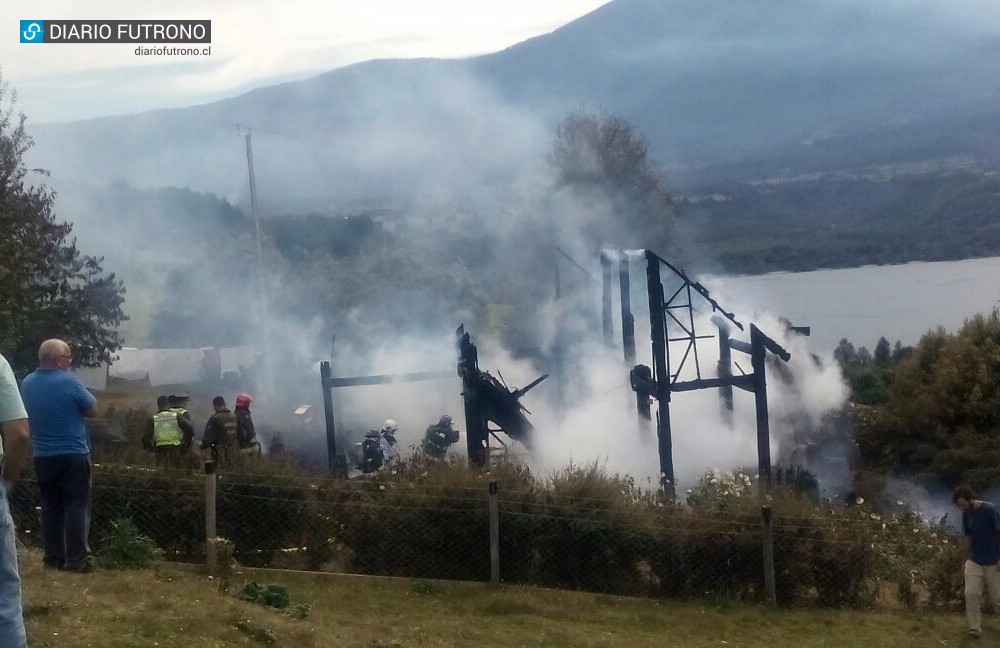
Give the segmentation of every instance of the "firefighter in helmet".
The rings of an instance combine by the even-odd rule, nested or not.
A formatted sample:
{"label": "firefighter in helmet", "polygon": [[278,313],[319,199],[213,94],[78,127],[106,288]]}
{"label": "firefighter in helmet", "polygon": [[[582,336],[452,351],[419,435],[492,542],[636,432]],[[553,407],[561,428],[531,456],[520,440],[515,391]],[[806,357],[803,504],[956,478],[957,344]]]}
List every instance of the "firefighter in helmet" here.
{"label": "firefighter in helmet", "polygon": [[380,431],[381,437],[381,444],[383,451],[385,464],[391,465],[399,461],[400,452],[397,440],[395,436],[398,430],[398,423],[393,419],[387,419],[384,423]]}
{"label": "firefighter in helmet", "polygon": [[373,473],[382,467],[385,458],[382,446],[382,440],[380,430],[371,429],[365,435],[361,444],[361,462],[359,466],[362,473],[367,474]]}
{"label": "firefighter in helmet", "polygon": [[443,459],[446,455],[450,445],[459,441],[459,432],[452,427],[453,421],[452,417],[448,415],[443,415],[438,422],[429,426],[426,430],[422,446],[425,453],[432,458]]}
{"label": "firefighter in helmet", "polygon": [[235,401],[235,407],[234,414],[237,420],[236,437],[237,444],[240,450],[253,451],[260,451],[260,445],[256,437],[254,425],[249,407],[252,402],[252,398],[249,394],[244,392],[237,395]]}

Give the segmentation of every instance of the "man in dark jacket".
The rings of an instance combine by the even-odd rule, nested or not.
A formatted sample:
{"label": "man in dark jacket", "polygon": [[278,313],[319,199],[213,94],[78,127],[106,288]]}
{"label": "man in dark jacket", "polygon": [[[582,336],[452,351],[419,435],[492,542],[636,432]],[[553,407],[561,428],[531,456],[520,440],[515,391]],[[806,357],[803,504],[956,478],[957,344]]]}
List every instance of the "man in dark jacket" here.
{"label": "man in dark jacket", "polygon": [[224,456],[229,454],[236,449],[236,439],[237,421],[236,417],[226,406],[224,398],[217,395],[213,400],[213,406],[216,412],[208,419],[201,445],[202,450],[210,449],[214,460],[218,460],[220,454]]}

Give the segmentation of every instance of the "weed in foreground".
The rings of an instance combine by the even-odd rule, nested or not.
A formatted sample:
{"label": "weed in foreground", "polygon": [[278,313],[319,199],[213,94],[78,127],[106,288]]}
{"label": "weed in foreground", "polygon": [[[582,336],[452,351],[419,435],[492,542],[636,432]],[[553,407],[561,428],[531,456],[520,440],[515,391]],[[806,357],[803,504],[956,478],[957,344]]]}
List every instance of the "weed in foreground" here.
{"label": "weed in foreground", "polygon": [[267,607],[275,608],[282,611],[293,619],[302,620],[309,616],[311,609],[311,605],[299,602],[295,603],[291,602],[287,589],[283,586],[276,584],[262,584],[255,581],[251,581],[243,586],[236,595],[237,598]]}
{"label": "weed in foreground", "polygon": [[147,536],[143,535],[130,517],[123,517],[111,522],[111,528],[104,534],[98,554],[98,560],[101,566],[107,568],[141,568],[149,566],[158,556],[159,552],[154,541]]}
{"label": "weed in foreground", "polygon": [[273,630],[264,624],[258,623],[250,619],[245,619],[241,618],[235,622],[235,627],[249,637],[257,642],[270,645],[277,643],[277,637]]}

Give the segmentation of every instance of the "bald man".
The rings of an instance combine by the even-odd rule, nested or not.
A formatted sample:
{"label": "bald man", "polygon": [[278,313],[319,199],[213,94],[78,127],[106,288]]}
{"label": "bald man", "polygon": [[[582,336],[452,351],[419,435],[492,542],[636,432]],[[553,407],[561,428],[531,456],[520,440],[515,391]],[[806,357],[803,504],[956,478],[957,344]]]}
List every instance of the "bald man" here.
{"label": "bald man", "polygon": [[96,399],[69,370],[72,366],[72,351],[63,340],[52,339],[44,341],[38,350],[39,367],[25,378],[22,384],[21,393],[31,426],[35,468],[41,503],[41,529],[44,554],[43,561],[46,566],[71,571],[90,572],[93,568],[88,539],[90,519],[91,475],[89,439],[83,418],[96,416]]}

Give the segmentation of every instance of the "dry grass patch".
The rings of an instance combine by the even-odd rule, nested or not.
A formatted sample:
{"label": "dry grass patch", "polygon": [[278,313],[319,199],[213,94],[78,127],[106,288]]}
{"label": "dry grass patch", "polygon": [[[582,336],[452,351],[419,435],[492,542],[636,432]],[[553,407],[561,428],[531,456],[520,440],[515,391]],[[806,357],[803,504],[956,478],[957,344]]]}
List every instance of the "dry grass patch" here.
{"label": "dry grass patch", "polygon": [[[311,604],[312,612],[304,621],[221,593],[216,582],[203,576],[164,569],[125,571],[102,570],[86,576],[42,569],[37,551],[22,555],[26,617],[32,647],[164,647],[281,646],[367,648],[538,646],[661,648],[762,648],[774,646],[818,648],[1000,645],[1000,628],[995,622],[987,626],[988,636],[976,645],[963,638],[963,620],[960,616],[883,614],[813,610],[777,611],[726,603],[649,601],[515,587],[495,591],[473,584],[444,585],[425,581],[374,581],[268,574],[268,579],[286,586],[294,600]],[[233,588],[261,576],[233,574]]]}

